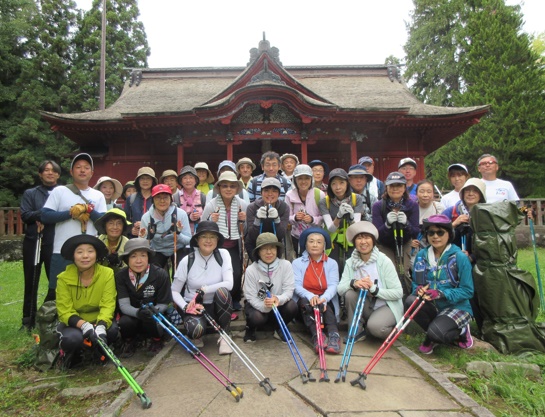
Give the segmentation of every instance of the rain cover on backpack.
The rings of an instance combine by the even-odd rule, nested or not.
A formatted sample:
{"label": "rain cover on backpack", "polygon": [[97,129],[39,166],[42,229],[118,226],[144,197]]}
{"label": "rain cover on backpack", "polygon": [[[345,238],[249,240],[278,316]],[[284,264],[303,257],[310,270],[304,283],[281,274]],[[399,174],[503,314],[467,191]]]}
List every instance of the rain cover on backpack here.
{"label": "rain cover on backpack", "polygon": [[59,334],[57,331],[57,326],[59,323],[55,301],[47,301],[38,310],[36,318],[36,328],[40,339],[36,351],[36,359],[34,365],[38,370],[46,371],[55,365],[59,352]]}

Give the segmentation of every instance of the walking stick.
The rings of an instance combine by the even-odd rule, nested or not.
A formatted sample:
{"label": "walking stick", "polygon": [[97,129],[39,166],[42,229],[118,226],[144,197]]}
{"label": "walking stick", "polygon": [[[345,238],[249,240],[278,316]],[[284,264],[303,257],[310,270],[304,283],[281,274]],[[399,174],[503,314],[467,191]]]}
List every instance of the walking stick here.
{"label": "walking stick", "polygon": [[35,252],[34,265],[32,285],[31,294],[30,317],[30,325],[34,325],[37,307],[38,288],[41,272],[41,248],[43,232],[44,225],[38,222],[37,225],[37,229],[38,233]]}
{"label": "walking stick", "polygon": [[[245,278],[246,264],[244,257],[245,257],[245,252],[244,231],[244,221],[239,220],[238,222],[239,226],[239,231],[241,246],[241,255],[240,253],[241,263],[242,272],[241,279],[241,288],[243,288]],[[241,209],[239,209],[239,212],[241,212]]]}
{"label": "walking stick", "polygon": [[403,250],[403,229],[398,222],[394,222],[393,227],[394,238],[396,249],[396,255],[398,274],[399,279],[403,289],[403,294],[409,294],[410,290],[407,286],[405,279],[404,257]]}
{"label": "walking stick", "polygon": [[536,267],[537,276],[539,293],[540,297],[540,307],[543,312],[545,309],[545,301],[542,283],[539,264],[536,243],[535,239],[535,235],[534,224],[533,219],[529,218],[530,232],[533,248]]}
{"label": "walking stick", "polygon": [[[418,296],[407,310],[403,316],[392,330],[390,334],[379,348],[368,364],[355,380],[351,381],[351,385],[354,386],[359,385],[362,389],[366,389],[365,381],[367,376],[401,334],[422,307],[426,301],[423,297],[424,293]],[[423,289],[425,290],[428,288],[428,284]]]}
{"label": "walking stick", "polygon": [[319,361],[320,365],[320,377],[319,382],[329,382],[330,380],[327,373],[327,369],[325,355],[325,350],[324,337],[322,329],[322,323],[321,316],[320,305],[315,305],[313,308],[314,312],[314,316],[316,328],[318,348]]}

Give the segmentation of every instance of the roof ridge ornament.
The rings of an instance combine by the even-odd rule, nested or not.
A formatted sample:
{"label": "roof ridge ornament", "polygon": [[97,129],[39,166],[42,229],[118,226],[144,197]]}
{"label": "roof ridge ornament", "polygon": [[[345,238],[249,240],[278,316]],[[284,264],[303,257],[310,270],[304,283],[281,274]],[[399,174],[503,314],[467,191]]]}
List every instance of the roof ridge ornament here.
{"label": "roof ridge ornament", "polygon": [[139,86],[140,83],[142,79],[142,70],[140,69],[134,69],[131,71],[130,78],[129,87],[131,87],[134,85]]}
{"label": "roof ridge ornament", "polygon": [[275,47],[271,47],[269,42],[266,38],[265,32],[263,32],[263,39],[259,43],[258,48],[251,48],[249,52],[250,52],[250,61],[248,62],[248,66],[255,62],[261,54],[266,53],[277,63],[282,66],[282,64],[279,58],[279,49]]}
{"label": "roof ridge ornament", "polygon": [[388,76],[391,82],[393,82],[397,80],[399,83],[402,83],[401,72],[399,65],[389,64],[387,67]]}
{"label": "roof ridge ornament", "polygon": [[286,85],[285,81],[282,81],[279,75],[269,70],[268,60],[264,58],[263,65],[263,70],[258,73],[251,78],[247,85],[250,85],[261,82],[271,82],[282,85]]}

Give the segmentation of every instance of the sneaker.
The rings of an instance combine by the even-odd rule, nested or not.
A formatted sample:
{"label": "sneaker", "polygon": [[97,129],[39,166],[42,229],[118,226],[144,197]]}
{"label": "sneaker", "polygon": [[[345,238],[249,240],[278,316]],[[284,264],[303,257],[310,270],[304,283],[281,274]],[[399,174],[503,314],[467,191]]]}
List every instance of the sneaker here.
{"label": "sneaker", "polygon": [[231,321],[234,321],[238,319],[239,318],[238,315],[239,314],[233,313],[231,315]]}
{"label": "sneaker", "polygon": [[150,356],[154,356],[156,355],[163,349],[164,345],[162,339],[160,339],[152,338],[148,349],[148,355]]}
{"label": "sneaker", "polygon": [[419,348],[419,351],[424,354],[428,355],[433,353],[434,347],[437,345],[431,341],[426,337],[426,338]]}
{"label": "sneaker", "polygon": [[219,347],[219,355],[225,355],[232,354],[233,352],[231,348],[227,342],[221,337],[220,336],[217,343]]}
{"label": "sneaker", "polygon": [[458,345],[461,349],[468,349],[472,347],[474,343],[472,336],[470,332],[470,328],[469,323],[466,327],[466,331],[461,335],[459,340]]}
{"label": "sneaker", "polygon": [[[366,333],[365,329],[361,329],[363,330],[357,334],[356,335],[354,339],[354,343],[361,342],[359,341],[364,341],[366,338]],[[344,337],[342,341],[346,344],[348,341],[348,337]]]}
{"label": "sneaker", "polygon": [[252,343],[256,342],[256,329],[254,328],[246,327],[246,330],[243,338],[244,342],[248,343]]}
{"label": "sneaker", "polygon": [[241,311],[242,309],[242,307],[240,301],[233,301],[233,310],[236,311]]}
{"label": "sneaker", "polygon": [[204,347],[204,343],[202,338],[197,338],[192,340],[193,345],[198,348],[202,348]]}
{"label": "sneaker", "polygon": [[275,339],[279,340],[284,343],[287,343],[287,341],[284,336],[281,330],[275,330],[273,336]]}
{"label": "sneaker", "polygon": [[120,358],[129,358],[133,356],[135,354],[136,350],[136,341],[132,339],[126,339],[123,343],[123,344],[121,348]]}
{"label": "sneaker", "polygon": [[340,337],[338,333],[334,332],[329,334],[329,338],[327,346],[325,350],[327,352],[333,354],[339,354],[341,349],[341,341]]}

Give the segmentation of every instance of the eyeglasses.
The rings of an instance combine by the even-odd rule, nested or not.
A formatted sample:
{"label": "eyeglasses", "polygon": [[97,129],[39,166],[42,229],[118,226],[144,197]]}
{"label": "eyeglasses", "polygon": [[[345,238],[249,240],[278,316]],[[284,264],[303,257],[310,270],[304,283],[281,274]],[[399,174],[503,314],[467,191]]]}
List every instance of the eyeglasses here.
{"label": "eyeglasses", "polygon": [[428,230],[426,233],[426,234],[428,237],[432,237],[432,236],[436,235],[440,237],[445,236],[443,235],[447,232],[444,230]]}
{"label": "eyeglasses", "polygon": [[220,184],[220,188],[225,189],[237,189],[238,187],[238,185],[236,184]]}
{"label": "eyeglasses", "polygon": [[479,163],[479,166],[490,166],[498,163],[495,161],[486,161],[484,162]]}

